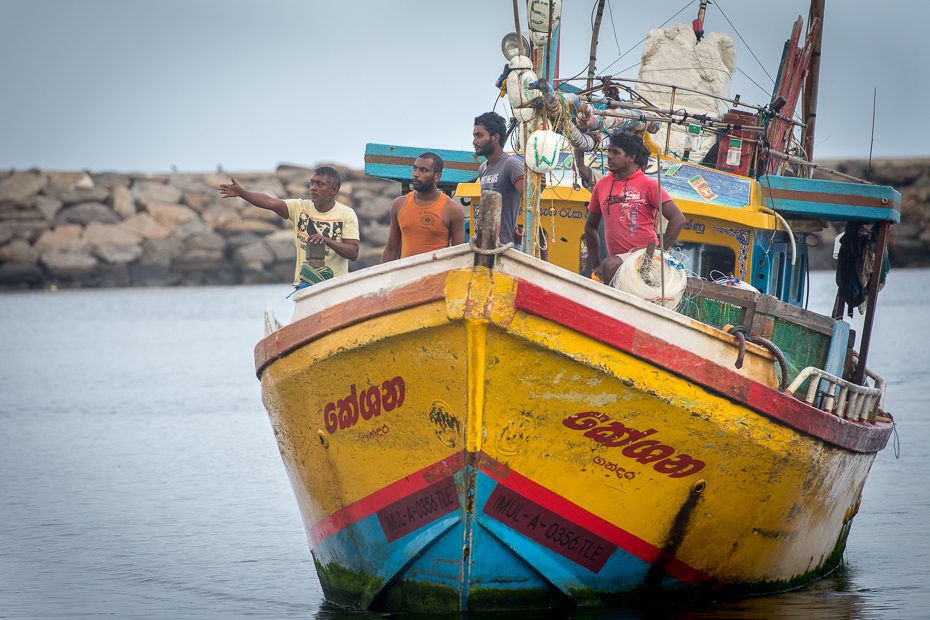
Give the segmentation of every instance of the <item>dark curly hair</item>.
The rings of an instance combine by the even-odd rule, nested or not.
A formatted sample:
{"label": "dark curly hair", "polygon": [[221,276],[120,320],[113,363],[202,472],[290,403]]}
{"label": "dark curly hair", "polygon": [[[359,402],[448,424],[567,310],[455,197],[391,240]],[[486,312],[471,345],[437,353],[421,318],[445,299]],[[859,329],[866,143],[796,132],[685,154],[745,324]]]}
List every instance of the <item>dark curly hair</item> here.
{"label": "dark curly hair", "polygon": [[476,126],[480,125],[484,127],[491,136],[498,134],[498,143],[503,147],[503,141],[507,131],[505,120],[499,114],[492,112],[487,112],[475,118],[474,125]]}
{"label": "dark curly hair", "polygon": [[650,153],[649,149],[645,146],[643,139],[637,135],[624,132],[619,132],[610,136],[610,146],[619,148],[624,151],[627,155],[634,157],[634,164],[638,167],[643,167],[647,165]]}

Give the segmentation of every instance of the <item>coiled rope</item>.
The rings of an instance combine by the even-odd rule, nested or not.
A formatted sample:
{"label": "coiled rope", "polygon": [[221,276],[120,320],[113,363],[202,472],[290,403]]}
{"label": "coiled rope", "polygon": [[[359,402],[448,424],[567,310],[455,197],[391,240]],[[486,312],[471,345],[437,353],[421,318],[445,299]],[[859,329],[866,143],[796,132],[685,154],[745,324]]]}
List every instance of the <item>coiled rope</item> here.
{"label": "coiled rope", "polygon": [[[687,270],[682,263],[666,253],[664,266],[658,253],[654,254],[651,261],[642,267],[646,250],[641,249],[632,253],[616,272],[610,284],[617,289],[653,303],[660,303],[669,309],[676,309],[681,301],[688,279]],[[662,299],[661,285],[663,274],[665,282],[665,295]]]}

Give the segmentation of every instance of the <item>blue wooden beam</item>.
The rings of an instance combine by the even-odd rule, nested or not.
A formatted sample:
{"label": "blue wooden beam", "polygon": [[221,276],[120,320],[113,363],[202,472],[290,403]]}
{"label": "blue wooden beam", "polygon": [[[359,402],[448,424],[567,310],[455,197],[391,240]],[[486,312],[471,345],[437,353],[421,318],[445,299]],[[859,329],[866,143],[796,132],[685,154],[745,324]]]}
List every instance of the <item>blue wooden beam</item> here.
{"label": "blue wooden beam", "polygon": [[407,183],[412,180],[412,166],[418,156],[427,151],[435,153],[443,159],[444,165],[440,186],[452,186],[473,181],[478,177],[478,167],[485,158],[478,158],[473,151],[464,151],[368,143],[365,152],[365,174]]}
{"label": "blue wooden beam", "polygon": [[775,210],[785,217],[816,218],[831,220],[871,222],[881,221],[900,222],[900,193],[887,186],[776,176],[763,176],[758,179],[762,201],[764,205]]}

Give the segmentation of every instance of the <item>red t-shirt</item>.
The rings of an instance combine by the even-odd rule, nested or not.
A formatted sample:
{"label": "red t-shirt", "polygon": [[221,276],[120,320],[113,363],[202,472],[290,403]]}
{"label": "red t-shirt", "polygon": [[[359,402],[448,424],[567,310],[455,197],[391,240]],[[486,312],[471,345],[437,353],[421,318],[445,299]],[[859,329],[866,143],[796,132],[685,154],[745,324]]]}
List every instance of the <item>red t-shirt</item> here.
{"label": "red t-shirt", "polygon": [[655,228],[656,216],[662,202],[669,201],[669,197],[663,188],[661,203],[658,199],[658,185],[657,181],[645,175],[640,169],[626,179],[617,179],[614,173],[610,173],[596,184],[592,194],[588,209],[603,216],[605,228],[605,236],[608,254],[615,255],[646,247],[650,242],[658,244],[658,239]]}

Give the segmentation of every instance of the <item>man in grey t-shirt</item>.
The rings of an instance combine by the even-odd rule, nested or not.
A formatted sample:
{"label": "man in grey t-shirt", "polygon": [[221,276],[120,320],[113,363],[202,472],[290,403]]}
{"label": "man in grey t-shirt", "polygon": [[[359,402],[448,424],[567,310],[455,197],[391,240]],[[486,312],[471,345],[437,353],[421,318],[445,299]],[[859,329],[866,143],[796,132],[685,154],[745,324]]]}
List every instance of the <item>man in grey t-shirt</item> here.
{"label": "man in grey t-shirt", "polygon": [[505,244],[514,241],[514,234],[524,192],[524,175],[523,162],[517,157],[504,153],[502,143],[506,134],[506,127],[503,117],[493,112],[479,115],[475,120],[473,135],[473,144],[477,155],[487,158],[479,167],[479,179],[482,191],[489,190],[499,192],[502,197],[501,221],[499,235],[500,243]]}

